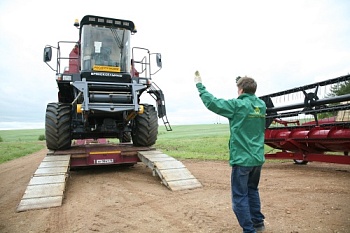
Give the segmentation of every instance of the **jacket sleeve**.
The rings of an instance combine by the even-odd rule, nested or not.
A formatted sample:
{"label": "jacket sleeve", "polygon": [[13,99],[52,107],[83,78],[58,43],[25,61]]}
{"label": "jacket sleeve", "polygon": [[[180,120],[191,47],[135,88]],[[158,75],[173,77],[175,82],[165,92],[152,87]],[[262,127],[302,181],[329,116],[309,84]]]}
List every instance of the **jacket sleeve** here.
{"label": "jacket sleeve", "polygon": [[235,100],[233,99],[229,100],[219,99],[215,97],[210,93],[206,90],[205,86],[201,83],[197,83],[196,86],[199,92],[199,95],[202,101],[207,108],[208,109],[213,112],[224,117],[229,118],[233,118],[233,116],[235,112]]}

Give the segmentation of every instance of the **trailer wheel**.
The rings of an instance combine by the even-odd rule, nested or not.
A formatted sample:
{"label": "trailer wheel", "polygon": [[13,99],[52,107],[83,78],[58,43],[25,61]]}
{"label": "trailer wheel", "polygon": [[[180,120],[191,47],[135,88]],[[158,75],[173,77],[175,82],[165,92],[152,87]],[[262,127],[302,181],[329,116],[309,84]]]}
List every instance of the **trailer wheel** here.
{"label": "trailer wheel", "polygon": [[295,160],[294,158],[294,163],[298,165],[305,165],[309,162],[308,161],[302,160]]}
{"label": "trailer wheel", "polygon": [[119,143],[126,143],[131,142],[131,133],[129,132],[123,132],[122,138],[118,140],[121,142]]}
{"label": "trailer wheel", "polygon": [[157,113],[154,106],[145,104],[144,107],[144,113],[136,116],[134,120],[133,130],[132,133],[132,137],[133,145],[136,146],[151,146],[155,143],[157,139],[158,129],[158,120]]}
{"label": "trailer wheel", "polygon": [[52,150],[67,149],[71,147],[71,132],[70,128],[71,118],[71,108],[70,104],[54,103],[49,103],[46,110],[45,129],[46,142],[47,148]]}

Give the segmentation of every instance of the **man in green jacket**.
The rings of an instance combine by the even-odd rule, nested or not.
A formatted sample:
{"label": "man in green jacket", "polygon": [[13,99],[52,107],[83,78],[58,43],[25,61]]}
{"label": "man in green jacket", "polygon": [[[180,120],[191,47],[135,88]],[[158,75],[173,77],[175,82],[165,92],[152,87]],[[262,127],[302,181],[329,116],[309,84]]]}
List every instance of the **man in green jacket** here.
{"label": "man in green jacket", "polygon": [[264,222],[264,216],[261,212],[261,206],[259,192],[258,188],[262,166],[265,161],[264,150],[264,140],[266,104],[255,95],[257,84],[254,79],[247,77],[237,78],[238,98],[226,100],[217,98],[208,92],[202,82],[200,74],[197,70],[195,73],[195,82],[201,99],[205,106],[211,111],[228,119],[230,128],[229,153],[229,163],[232,168],[231,179],[232,207],[239,223],[245,233],[261,232],[265,229]]}

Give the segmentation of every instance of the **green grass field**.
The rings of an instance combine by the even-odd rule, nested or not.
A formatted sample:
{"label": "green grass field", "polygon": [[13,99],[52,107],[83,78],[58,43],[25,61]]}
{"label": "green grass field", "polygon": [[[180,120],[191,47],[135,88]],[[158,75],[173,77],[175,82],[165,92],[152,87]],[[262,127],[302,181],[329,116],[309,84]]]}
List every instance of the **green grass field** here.
{"label": "green grass field", "polygon": [[[160,126],[157,143],[153,146],[165,153],[176,158],[189,159],[228,160],[228,152],[229,126],[226,124],[213,124],[211,125],[186,125],[172,126],[173,131],[166,131],[165,126]],[[45,141],[40,141],[39,137],[44,135],[44,129],[33,129],[31,130],[0,130],[0,135],[2,143],[0,139],[0,163],[2,163],[19,157],[27,155],[45,148]]]}
{"label": "green grass field", "polygon": [[155,146],[158,149],[171,156],[179,158],[211,159],[224,160],[228,158],[228,151],[229,129],[228,124],[213,124],[211,125],[193,125],[173,126],[173,131],[166,131],[164,127],[159,127],[159,133],[157,142]]}
{"label": "green grass field", "polygon": [[0,163],[4,162],[27,155],[45,148],[45,141],[40,141],[39,138],[40,136],[44,135],[44,129],[33,129],[29,130],[0,130]]}

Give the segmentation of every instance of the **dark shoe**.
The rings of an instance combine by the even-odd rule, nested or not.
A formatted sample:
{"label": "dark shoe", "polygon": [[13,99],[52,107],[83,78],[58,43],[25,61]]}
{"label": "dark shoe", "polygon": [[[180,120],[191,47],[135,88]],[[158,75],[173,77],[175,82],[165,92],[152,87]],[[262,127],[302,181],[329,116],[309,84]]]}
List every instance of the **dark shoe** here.
{"label": "dark shoe", "polygon": [[253,226],[254,228],[257,233],[259,232],[263,232],[265,229],[264,223],[262,222],[263,223],[255,224]]}

